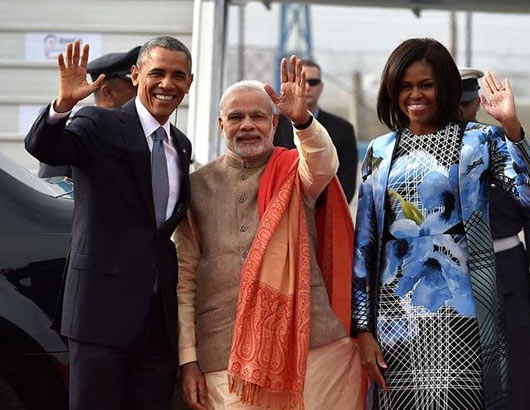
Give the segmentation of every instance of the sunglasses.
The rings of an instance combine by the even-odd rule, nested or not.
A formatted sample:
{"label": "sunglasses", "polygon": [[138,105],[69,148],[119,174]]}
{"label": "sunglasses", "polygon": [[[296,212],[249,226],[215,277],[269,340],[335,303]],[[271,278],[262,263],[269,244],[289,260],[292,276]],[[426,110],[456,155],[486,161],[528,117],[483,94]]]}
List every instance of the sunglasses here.
{"label": "sunglasses", "polygon": [[314,78],[312,79],[306,79],[306,83],[310,86],[316,86],[320,84],[321,83],[321,79]]}

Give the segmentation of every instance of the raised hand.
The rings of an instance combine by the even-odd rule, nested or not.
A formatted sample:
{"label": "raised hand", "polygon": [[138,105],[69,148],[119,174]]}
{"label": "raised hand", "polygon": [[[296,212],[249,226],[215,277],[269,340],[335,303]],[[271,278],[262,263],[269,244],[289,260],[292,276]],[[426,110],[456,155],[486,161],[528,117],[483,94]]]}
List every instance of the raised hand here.
{"label": "raised hand", "polygon": [[508,79],[505,79],[504,84],[500,82],[494,74],[490,72],[486,72],[483,79],[484,92],[480,97],[482,106],[488,114],[501,123],[510,139],[515,141],[519,141],[521,137],[520,132],[521,125],[516,113],[514,98],[510,84]]}
{"label": "raised hand", "polygon": [[67,43],[66,60],[61,52],[58,56],[58,62],[60,78],[59,85],[59,95],[56,100],[54,109],[58,112],[65,112],[70,110],[81,100],[87,97],[99,87],[103,82],[105,76],[102,73],[95,82],[89,84],[86,78],[89,52],[89,45],[85,43],[81,55],[80,50],[80,42],[77,40],[73,43]]}
{"label": "raised hand", "polygon": [[287,61],[284,57],[281,62],[281,90],[279,96],[269,84],[265,85],[265,90],[279,110],[281,114],[287,117],[294,123],[300,125],[304,124],[309,120],[310,116],[307,106],[305,87],[305,73],[302,72],[302,61],[292,54],[288,66]]}

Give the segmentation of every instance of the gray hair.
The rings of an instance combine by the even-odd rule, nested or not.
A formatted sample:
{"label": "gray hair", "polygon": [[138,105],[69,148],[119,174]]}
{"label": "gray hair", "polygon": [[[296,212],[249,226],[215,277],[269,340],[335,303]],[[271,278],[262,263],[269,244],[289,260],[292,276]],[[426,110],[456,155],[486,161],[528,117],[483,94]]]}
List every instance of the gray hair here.
{"label": "gray hair", "polygon": [[220,100],[219,105],[219,109],[221,116],[225,108],[225,104],[227,99],[233,92],[240,91],[261,91],[267,96],[270,103],[271,110],[273,114],[277,113],[275,105],[266,92],[264,88],[264,83],[256,80],[243,80],[233,84],[226,89],[223,94]]}
{"label": "gray hair", "polygon": [[160,36],[150,40],[143,44],[141,48],[135,65],[139,68],[150,57],[150,53],[154,48],[158,47],[174,51],[182,52],[186,55],[190,74],[192,67],[192,59],[191,54],[189,50],[182,42],[175,38],[170,36]]}

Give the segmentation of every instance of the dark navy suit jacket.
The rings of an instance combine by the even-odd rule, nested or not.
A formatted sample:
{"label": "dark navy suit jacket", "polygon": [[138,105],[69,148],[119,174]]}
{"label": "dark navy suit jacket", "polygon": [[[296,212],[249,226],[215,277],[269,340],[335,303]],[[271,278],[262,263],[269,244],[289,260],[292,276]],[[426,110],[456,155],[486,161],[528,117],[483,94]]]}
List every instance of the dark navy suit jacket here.
{"label": "dark navy suit jacket", "polygon": [[177,305],[176,301],[177,259],[175,247],[170,238],[177,224],[185,214],[189,204],[189,166],[192,146],[186,136],[175,127],[171,127],[171,138],[178,151],[182,178],[180,195],[173,214],[158,230],[156,226],[151,183],[150,153],[133,99],[118,109],[110,110],[97,107],[86,107],[79,110],[66,127],[66,120],[52,126],[45,121],[50,107],[36,120],[25,140],[27,150],[39,160],[51,165],[72,165],[75,188],[75,199],[71,248],[64,289],[61,330],[65,336],[81,341],[120,347],[132,343],[140,334],[154,294],[155,275],[158,275],[170,343],[176,350]]}

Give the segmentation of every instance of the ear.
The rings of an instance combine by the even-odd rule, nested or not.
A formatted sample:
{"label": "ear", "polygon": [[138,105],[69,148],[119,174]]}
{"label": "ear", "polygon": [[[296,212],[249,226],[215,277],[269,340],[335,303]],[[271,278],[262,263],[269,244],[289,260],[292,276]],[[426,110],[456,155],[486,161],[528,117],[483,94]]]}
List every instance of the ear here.
{"label": "ear", "polygon": [[138,82],[139,70],[137,66],[135,65],[134,64],[131,68],[131,78],[132,84],[136,87],[138,86]]}
{"label": "ear", "polygon": [[276,132],[279,120],[279,114],[274,114],[273,117],[272,121],[273,129],[273,136]]}
{"label": "ear", "polygon": [[186,94],[188,93],[194,78],[193,74],[190,74],[188,79],[187,86]]}
{"label": "ear", "polygon": [[224,130],[224,123],[221,117],[218,117],[218,126],[221,132],[222,134]]}
{"label": "ear", "polygon": [[105,83],[101,86],[100,91],[100,93],[102,96],[104,100],[112,100],[113,96],[112,97],[113,92],[112,88],[109,84],[105,84]]}

